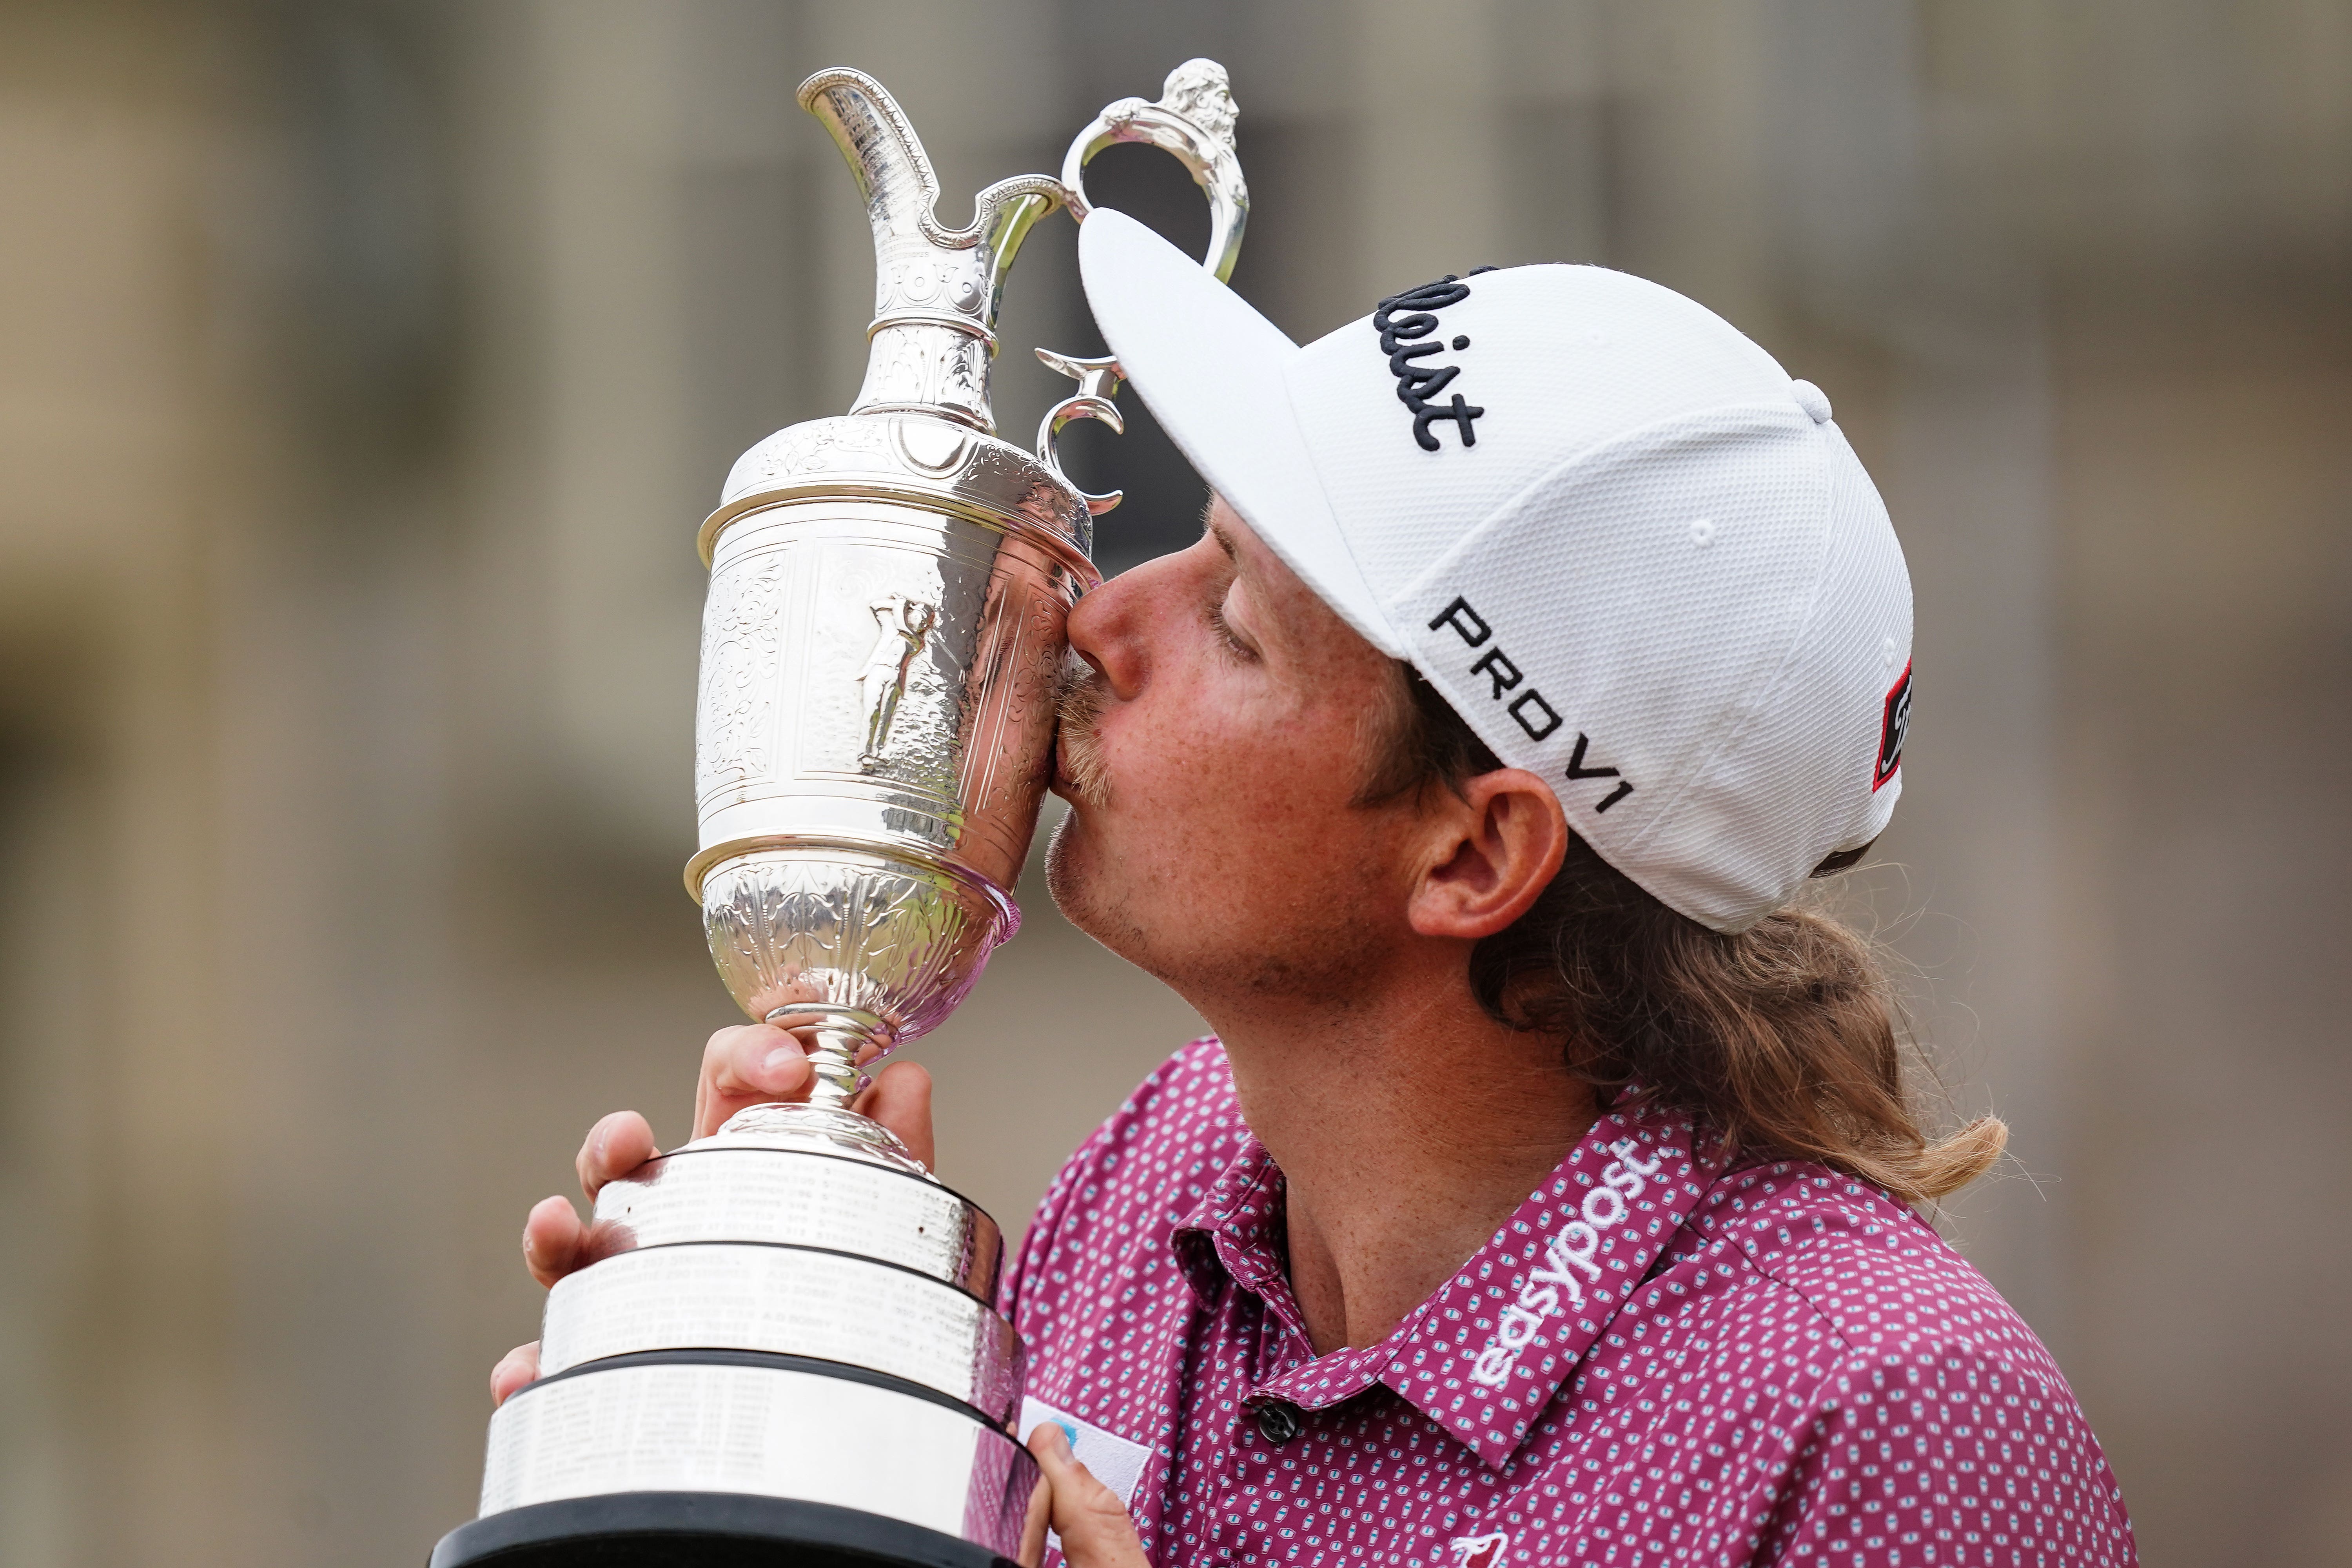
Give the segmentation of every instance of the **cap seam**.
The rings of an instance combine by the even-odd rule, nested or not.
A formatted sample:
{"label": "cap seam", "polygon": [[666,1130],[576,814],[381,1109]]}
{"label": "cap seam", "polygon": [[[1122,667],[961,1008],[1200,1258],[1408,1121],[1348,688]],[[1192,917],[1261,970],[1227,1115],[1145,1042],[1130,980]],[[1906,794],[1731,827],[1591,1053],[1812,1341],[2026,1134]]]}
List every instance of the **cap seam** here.
{"label": "cap seam", "polygon": [[[1660,830],[1699,779],[1707,774],[1717,762],[1752,727],[1767,705],[1764,699],[1780,688],[1820,610],[1825,583],[1829,541],[1825,525],[1822,543],[1822,560],[1818,563],[1804,607],[1769,675],[1754,688],[1752,699],[1735,726],[1699,759],[1679,782],[1650,820],[1626,845],[1629,852],[1637,850]],[[1807,416],[1810,427],[1801,433],[1808,437],[1818,479],[1822,485],[1824,520],[1828,510],[1828,478],[1818,426]],[[1762,916],[1759,914],[1743,922],[1742,929]]]}
{"label": "cap seam", "polygon": [[1474,524],[1433,563],[1419,574],[1381,607],[1393,620],[1392,606],[1420,590],[1443,566],[1461,553],[1476,538],[1567,468],[1582,463],[1596,454],[1650,435],[1664,426],[1744,410],[1794,416],[1809,428],[1811,423],[1793,404],[1743,399],[1680,411],[1575,449],[1542,470],[1499,502]]}

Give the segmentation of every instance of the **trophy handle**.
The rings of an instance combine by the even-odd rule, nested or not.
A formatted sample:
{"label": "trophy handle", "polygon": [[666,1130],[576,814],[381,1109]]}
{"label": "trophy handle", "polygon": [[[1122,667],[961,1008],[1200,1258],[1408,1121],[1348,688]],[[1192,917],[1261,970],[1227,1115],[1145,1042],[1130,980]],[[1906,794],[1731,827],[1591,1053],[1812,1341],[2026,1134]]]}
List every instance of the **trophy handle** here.
{"label": "trophy handle", "polygon": [[1177,67],[1165,80],[1162,99],[1151,103],[1133,97],[1109,104],[1074,141],[1066,156],[1059,178],[1072,216],[1082,221],[1091,209],[1083,186],[1083,166],[1103,149],[1117,142],[1145,142],[1169,152],[1186,166],[1211,203],[1212,233],[1202,265],[1221,281],[1228,281],[1238,254],[1248,212],[1248,195],[1235,150],[1234,127],[1237,113],[1224,68],[1214,61],[1198,58]]}
{"label": "trophy handle", "polygon": [[1057,439],[1062,427],[1073,419],[1090,418],[1107,424],[1114,433],[1124,434],[1124,417],[1113,400],[1124,376],[1115,357],[1074,358],[1040,347],[1034,351],[1037,358],[1050,368],[1078,382],[1077,393],[1049,408],[1040,423],[1035,446],[1036,456],[1084,501],[1091,514],[1098,516],[1120,504],[1124,491],[1117,490],[1097,494],[1087,492],[1072,483],[1058,461]]}

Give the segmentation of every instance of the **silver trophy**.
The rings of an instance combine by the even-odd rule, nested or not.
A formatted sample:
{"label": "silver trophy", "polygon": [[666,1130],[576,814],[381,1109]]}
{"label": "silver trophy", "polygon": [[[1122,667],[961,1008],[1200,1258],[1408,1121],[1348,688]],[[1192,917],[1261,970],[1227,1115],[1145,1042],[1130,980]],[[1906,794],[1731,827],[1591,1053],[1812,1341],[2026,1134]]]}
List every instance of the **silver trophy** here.
{"label": "silver trophy", "polygon": [[1021,1340],[993,1305],[1003,1243],[989,1215],[936,1181],[889,1131],[850,1108],[866,1065],[947,1016],[1020,920],[1012,896],[1048,781],[1066,614],[1099,576],[1091,561],[1092,519],[1119,499],[1083,493],[1059,469],[1055,437],[1072,417],[1119,425],[1115,363],[1038,353],[1080,384],[1042,421],[1034,452],[995,437],[989,382],[1003,279],[1031,225],[1061,205],[1084,219],[1083,165],[1113,142],[1149,142],[1181,158],[1212,201],[1211,271],[1229,275],[1247,214],[1224,69],[1196,59],[1171,73],[1161,100],[1112,104],[1072,143],[1059,178],[1023,175],[980,192],[969,227],[940,225],[935,174],[905,115],[877,82],[846,68],[817,72],[797,94],[839,143],[867,204],[878,278],[867,375],[850,414],[786,427],[741,457],[698,541],[711,573],[700,657],[696,778],[702,847],[686,868],[720,975],[750,1016],[811,1034],[817,1084],[808,1104],[756,1107],[601,1192],[589,1237],[595,1261],[554,1287],[545,1308],[540,1378],[492,1417],[479,1517],[439,1542],[433,1568],[480,1563],[996,1563],[1015,1553],[1037,1470],[1013,1431],[1024,1372]]}

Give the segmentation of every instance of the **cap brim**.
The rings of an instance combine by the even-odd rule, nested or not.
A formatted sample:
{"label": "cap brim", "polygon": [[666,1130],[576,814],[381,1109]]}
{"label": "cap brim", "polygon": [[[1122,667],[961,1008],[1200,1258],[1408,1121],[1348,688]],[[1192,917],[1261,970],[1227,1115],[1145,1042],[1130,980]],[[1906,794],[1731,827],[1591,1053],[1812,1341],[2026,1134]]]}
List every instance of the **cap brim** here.
{"label": "cap brim", "polygon": [[1355,629],[1390,657],[1405,658],[1405,648],[1360,569],[1330,509],[1290,398],[1288,372],[1299,350],[1283,332],[1197,263],[1139,222],[1113,209],[1096,208],[1080,226],[1080,260],[1086,293],[1100,331],[1129,382],[1196,470],[1277,555]]}

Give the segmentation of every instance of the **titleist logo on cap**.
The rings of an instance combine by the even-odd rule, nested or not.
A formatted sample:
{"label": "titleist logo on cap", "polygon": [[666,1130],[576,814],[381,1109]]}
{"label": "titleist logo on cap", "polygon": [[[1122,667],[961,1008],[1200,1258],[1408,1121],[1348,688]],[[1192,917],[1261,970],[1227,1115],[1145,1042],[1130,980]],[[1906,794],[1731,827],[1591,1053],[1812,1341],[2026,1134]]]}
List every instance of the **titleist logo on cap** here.
{"label": "titleist logo on cap", "polygon": [[[1430,426],[1438,421],[1451,422],[1457,429],[1463,447],[1475,446],[1475,421],[1487,411],[1482,406],[1469,405],[1461,393],[1454,393],[1446,404],[1433,405],[1431,400],[1460,375],[1461,366],[1416,363],[1448,348],[1443,335],[1431,339],[1441,329],[1435,311],[1466,300],[1472,292],[1468,284],[1451,275],[1381,300],[1370,321],[1397,384],[1396,395],[1412,415],[1412,437],[1424,450],[1438,451],[1442,444]],[[1451,349],[1458,353],[1472,346],[1468,335],[1455,335],[1451,342]],[[1470,276],[1495,269],[1479,267]]]}

